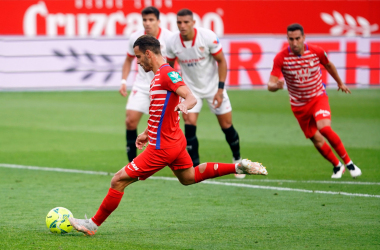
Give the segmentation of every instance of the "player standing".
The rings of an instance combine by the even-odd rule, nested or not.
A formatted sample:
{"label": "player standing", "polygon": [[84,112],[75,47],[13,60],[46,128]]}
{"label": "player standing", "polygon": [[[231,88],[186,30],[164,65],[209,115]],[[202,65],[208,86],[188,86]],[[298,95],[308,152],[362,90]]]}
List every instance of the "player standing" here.
{"label": "player standing", "polygon": [[[199,113],[202,107],[202,99],[206,100],[212,113],[216,114],[220,127],[224,133],[233,155],[233,163],[241,162],[240,151],[239,136],[232,123],[232,110],[230,101],[224,86],[227,73],[227,64],[218,38],[213,31],[201,28],[194,28],[195,22],[193,18],[193,13],[187,9],[182,9],[177,14],[177,25],[180,33],[175,33],[167,45],[168,62],[173,67],[176,58],[181,66],[182,75],[185,81],[197,99],[197,105],[187,114],[183,114],[185,125],[185,134],[187,141],[187,148],[195,167],[199,162],[198,141],[196,135],[196,126]],[[239,178],[244,178],[244,175],[235,175]]]}
{"label": "player standing", "polygon": [[[149,108],[149,116],[148,125],[144,132],[137,137],[136,144],[137,148],[141,149],[148,143],[147,148],[130,163],[115,174],[111,181],[111,186],[108,193],[94,217],[90,219],[81,219],[69,218],[71,225],[77,230],[89,235],[95,234],[97,229],[118,206],[124,193],[124,189],[129,185],[139,180],[144,180],[166,166],[170,167],[183,185],[191,185],[207,179],[233,173],[258,174],[266,175],[267,171],[261,164],[252,162],[246,159],[237,164],[215,163],[204,163],[193,168],[192,161],[186,149],[186,140],[179,126],[179,111],[186,113],[195,106],[197,101],[178,73],[166,63],[161,54],[159,41],[150,35],[143,35],[135,41],[133,45],[138,64],[147,72],[152,70],[155,74],[150,87],[151,102]],[[180,103],[180,96],[185,100]]]}
{"label": "player standing", "polygon": [[339,137],[331,128],[331,115],[329,103],[324,84],[322,82],[320,65],[321,63],[338,84],[338,91],[341,90],[346,93],[351,93],[349,89],[341,80],[333,63],[329,61],[326,53],[320,47],[304,43],[305,39],[304,31],[302,26],[298,24],[293,24],[287,27],[287,38],[290,46],[278,53],[274,59],[273,68],[268,84],[268,90],[274,92],[280,89],[283,89],[284,81],[280,80],[281,72],[285,78],[290,98],[291,108],[306,138],[310,138],[319,153],[334,165],[332,178],[340,178],[345,171],[345,167],[334,154],[330,147],[325,140],[325,137],[337,153],[342,159],[349,170],[352,177],[357,177],[361,175],[361,171],[351,160],[345,149],[345,148]]}
{"label": "player standing", "polygon": [[[136,148],[135,143],[137,136],[137,127],[143,113],[148,114],[150,100],[149,99],[149,85],[154,76],[153,72],[145,72],[140,66],[126,106],[126,149],[128,158],[130,162],[136,157]],[[160,41],[162,54],[165,59],[166,57],[166,45],[172,34],[169,30],[159,27],[160,22],[158,9],[154,7],[147,7],[141,12],[142,16],[144,29],[138,30],[131,35],[127,49],[127,55],[122,70],[122,75],[121,86],[119,91],[123,97],[127,96],[126,81],[130,72],[132,63],[135,57],[133,49],[133,44],[141,35],[148,34],[154,36]]]}

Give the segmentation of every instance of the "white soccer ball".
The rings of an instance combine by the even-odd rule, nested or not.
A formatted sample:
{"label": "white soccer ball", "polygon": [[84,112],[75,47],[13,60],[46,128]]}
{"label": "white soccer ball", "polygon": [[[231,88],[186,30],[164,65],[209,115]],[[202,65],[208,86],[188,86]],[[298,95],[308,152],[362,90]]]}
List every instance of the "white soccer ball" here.
{"label": "white soccer ball", "polygon": [[56,207],[49,211],[49,212],[46,217],[46,224],[49,229],[52,233],[63,234],[69,233],[72,229],[72,225],[70,223],[68,219],[69,217],[73,217],[73,214],[67,209],[63,207]]}

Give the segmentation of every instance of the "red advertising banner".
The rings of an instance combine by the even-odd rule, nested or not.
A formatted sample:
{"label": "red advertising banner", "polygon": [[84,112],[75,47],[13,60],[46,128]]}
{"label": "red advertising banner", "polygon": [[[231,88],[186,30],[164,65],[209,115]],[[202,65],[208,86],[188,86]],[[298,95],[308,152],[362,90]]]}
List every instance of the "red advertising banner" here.
{"label": "red advertising banner", "polygon": [[306,34],[319,34],[339,36],[343,35],[352,36],[356,35],[369,36],[380,33],[380,1],[376,0],[294,1],[259,0],[237,0],[231,1],[221,0],[71,0],[0,0],[0,18],[1,22],[0,35],[50,36],[85,37],[90,37],[123,35],[127,37],[140,26],[142,21],[140,13],[145,6],[156,6],[161,12],[161,25],[173,31],[177,30],[176,23],[176,12],[183,8],[189,8],[194,12],[198,25],[215,31],[219,36],[228,35],[264,34],[268,35],[277,34],[285,34],[287,25],[297,22],[304,26]]}

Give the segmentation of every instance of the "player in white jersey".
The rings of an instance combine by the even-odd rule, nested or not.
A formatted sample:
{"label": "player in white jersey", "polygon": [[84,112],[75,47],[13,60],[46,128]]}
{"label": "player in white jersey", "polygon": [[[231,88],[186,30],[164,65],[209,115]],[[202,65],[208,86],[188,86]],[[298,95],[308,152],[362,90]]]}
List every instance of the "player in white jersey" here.
{"label": "player in white jersey", "polygon": [[[230,101],[224,86],[227,73],[227,64],[218,38],[213,31],[202,28],[194,28],[195,22],[193,18],[193,13],[187,9],[182,9],[177,14],[177,25],[179,29],[179,33],[174,34],[172,38],[167,45],[167,57],[169,64],[173,67],[176,58],[181,67],[182,75],[186,83],[197,99],[197,105],[187,114],[183,114],[185,125],[185,134],[187,141],[187,148],[195,166],[199,164],[198,141],[196,135],[196,126],[199,113],[202,107],[202,99],[206,100],[212,113],[216,115],[220,125],[233,154],[233,161],[237,162],[241,161],[240,152],[239,137],[237,132],[232,125],[232,110]],[[244,175],[235,175],[239,178],[244,178]]]}
{"label": "player in white jersey", "polygon": [[[137,127],[143,113],[148,114],[150,101],[149,96],[149,87],[154,75],[152,71],[147,73],[140,67],[138,67],[138,73],[134,82],[126,107],[126,149],[129,161],[131,162],[136,156],[136,148],[135,143],[137,136]],[[147,34],[152,36],[159,40],[161,47],[161,52],[164,58],[166,58],[166,45],[172,34],[169,30],[159,27],[160,22],[159,19],[159,12],[157,8],[153,7],[147,7],[141,12],[142,16],[144,29],[138,30],[131,35],[127,49],[127,55],[122,70],[122,77],[120,91],[121,95],[125,97],[127,96],[126,84],[126,80],[131,70],[131,66],[135,56],[133,45],[136,40],[142,35]]]}

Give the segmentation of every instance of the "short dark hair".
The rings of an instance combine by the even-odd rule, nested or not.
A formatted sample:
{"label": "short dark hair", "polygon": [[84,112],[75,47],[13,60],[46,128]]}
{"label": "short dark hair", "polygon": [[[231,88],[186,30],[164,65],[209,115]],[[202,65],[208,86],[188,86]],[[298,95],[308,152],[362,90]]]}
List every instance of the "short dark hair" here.
{"label": "short dark hair", "polygon": [[160,13],[158,9],[152,6],[148,7],[147,7],[142,10],[141,14],[143,15],[154,14],[156,17],[158,21],[159,19],[159,17]]}
{"label": "short dark hair", "polygon": [[288,31],[292,32],[298,30],[300,30],[301,34],[304,35],[304,31],[303,27],[299,24],[298,23],[294,23],[290,25],[287,28],[287,32],[290,32]]}
{"label": "short dark hair", "polygon": [[157,55],[161,55],[160,42],[154,37],[150,35],[142,35],[137,39],[133,45],[133,49],[134,48],[137,46],[138,46],[140,51],[144,53],[148,50],[152,51],[153,53]]}
{"label": "short dark hair", "polygon": [[177,16],[184,16],[191,15],[189,16],[193,17],[193,12],[191,10],[184,8],[186,9],[182,9],[177,12]]}

